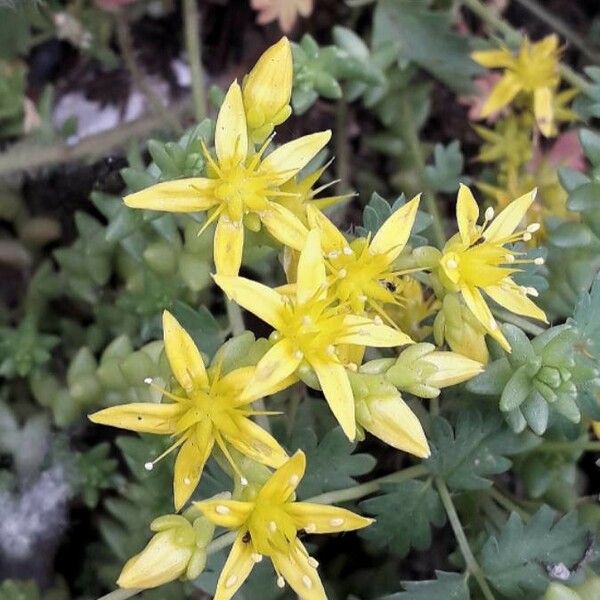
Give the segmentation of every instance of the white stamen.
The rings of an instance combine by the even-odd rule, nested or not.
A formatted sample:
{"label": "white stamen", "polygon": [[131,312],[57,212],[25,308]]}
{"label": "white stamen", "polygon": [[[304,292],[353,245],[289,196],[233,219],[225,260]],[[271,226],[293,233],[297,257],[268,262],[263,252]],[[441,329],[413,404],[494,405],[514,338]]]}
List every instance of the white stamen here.
{"label": "white stamen", "polygon": [[285,586],[285,582],[284,578],[280,575],[279,577],[278,575],[276,582],[278,587],[280,588],[284,588]]}
{"label": "white stamen", "polygon": [[331,251],[328,255],[329,258],[334,259],[338,257],[339,256],[339,252],[337,251]]}
{"label": "white stamen", "polygon": [[490,327],[492,330],[496,330],[498,327],[497,322],[492,318],[490,318]]}
{"label": "white stamen", "polygon": [[307,524],[305,528],[304,527],[306,533],[310,534],[315,533],[317,529],[316,524],[312,523],[308,523],[310,524]]}
{"label": "white stamen", "polygon": [[545,259],[542,257],[538,257],[534,259],[534,264],[537,265],[544,265],[545,263]]}
{"label": "white stamen", "polygon": [[231,512],[229,507],[228,507],[224,505],[217,505],[215,508],[215,510],[218,514],[223,515],[229,514]]}
{"label": "white stamen", "polygon": [[353,253],[352,249],[348,246],[345,246],[343,249],[343,253],[348,256],[352,254],[354,254]]}
{"label": "white stamen", "polygon": [[540,223],[536,223],[533,223],[527,226],[526,230],[530,233],[534,233],[538,231],[541,227]]}
{"label": "white stamen", "polygon": [[337,527],[341,526],[344,522],[344,519],[342,518],[334,518],[330,520],[330,525],[333,527]]}
{"label": "white stamen", "polygon": [[184,479],[184,484],[186,485],[190,485],[191,483],[191,482],[190,478],[186,477]]}
{"label": "white stamen", "polygon": [[458,267],[458,263],[453,259],[449,259],[446,263],[447,267],[451,269],[454,269]]}
{"label": "white stamen", "polygon": [[319,565],[319,562],[315,559],[312,557],[308,557],[308,562],[310,566],[316,569]]}
{"label": "white stamen", "polygon": [[504,256],[507,263],[511,263],[515,261],[515,259],[514,255],[508,254]]}
{"label": "white stamen", "polygon": [[312,320],[310,316],[305,315],[305,316],[302,317],[302,324],[306,326],[312,324]]}
{"label": "white stamen", "polygon": [[347,369],[353,372],[357,372],[358,368],[357,364],[352,362],[351,362],[346,365],[346,367]]}
{"label": "white stamen", "polygon": [[311,588],[312,586],[312,581],[308,575],[303,575],[302,579],[303,583],[307,588]]}
{"label": "white stamen", "polygon": [[539,295],[539,293],[536,288],[530,287],[528,287],[527,290],[527,294],[528,294],[534,297],[538,297]]}
{"label": "white stamen", "polygon": [[229,588],[233,586],[237,583],[238,579],[239,578],[235,575],[231,575],[227,580],[225,585],[228,589]]}
{"label": "white stamen", "polygon": [[268,524],[268,526],[269,530],[273,533],[277,531],[277,525],[275,521],[270,521]]}
{"label": "white stamen", "polygon": [[152,384],[153,380],[151,377],[148,377],[144,379],[144,383],[149,385]]}
{"label": "white stamen", "polygon": [[383,325],[383,321],[381,317],[377,315],[373,318],[374,323],[378,325]]}
{"label": "white stamen", "polygon": [[366,295],[362,294],[361,294],[357,296],[357,299],[362,302],[366,302],[368,298]]}
{"label": "white stamen", "polygon": [[291,486],[295,487],[298,484],[300,479],[298,475],[297,474],[293,474],[290,478],[289,482]]}
{"label": "white stamen", "polygon": [[493,207],[488,207],[485,212],[484,215],[486,221],[491,221],[494,217],[494,211]]}
{"label": "white stamen", "polygon": [[252,553],[251,557],[254,563],[259,563],[261,562],[263,558],[262,554],[256,553]]}
{"label": "white stamen", "polygon": [[334,355],[336,351],[335,348],[335,346],[330,344],[326,348],[327,353],[331,355]]}
{"label": "white stamen", "polygon": [[144,468],[148,471],[152,471],[154,467],[154,464],[151,462],[146,462],[144,466]]}
{"label": "white stamen", "polygon": [[242,486],[247,486],[249,482],[247,478],[243,476],[240,478],[240,482]]}
{"label": "white stamen", "polygon": [[341,278],[345,278],[347,275],[347,270],[344,268],[343,268],[338,271],[338,277]]}
{"label": "white stamen", "polygon": [[524,240],[522,241],[529,241],[532,239],[532,235],[527,230],[523,235],[522,239]]}
{"label": "white stamen", "polygon": [[293,355],[295,359],[300,360],[304,357],[303,352],[299,350],[296,350]]}

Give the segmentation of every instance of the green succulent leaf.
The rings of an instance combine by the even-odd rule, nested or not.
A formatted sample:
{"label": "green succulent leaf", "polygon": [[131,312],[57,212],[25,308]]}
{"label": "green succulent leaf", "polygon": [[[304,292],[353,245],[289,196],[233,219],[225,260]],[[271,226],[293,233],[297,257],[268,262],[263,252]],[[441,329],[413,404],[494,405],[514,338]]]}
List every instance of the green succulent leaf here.
{"label": "green succulent leaf", "polygon": [[471,597],[465,576],[458,573],[439,571],[435,571],[436,579],[423,581],[401,582],[406,591],[398,592],[385,597],[380,600],[470,600]]}

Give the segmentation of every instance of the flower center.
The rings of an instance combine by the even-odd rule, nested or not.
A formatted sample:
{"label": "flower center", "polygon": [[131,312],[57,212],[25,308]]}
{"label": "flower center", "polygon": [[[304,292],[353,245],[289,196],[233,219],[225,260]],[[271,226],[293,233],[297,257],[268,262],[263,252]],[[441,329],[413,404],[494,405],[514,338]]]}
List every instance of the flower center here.
{"label": "flower center", "polygon": [[269,556],[276,552],[288,553],[290,547],[297,535],[297,530],[293,520],[285,511],[282,504],[261,502],[257,502],[247,521],[248,531],[256,552]]}

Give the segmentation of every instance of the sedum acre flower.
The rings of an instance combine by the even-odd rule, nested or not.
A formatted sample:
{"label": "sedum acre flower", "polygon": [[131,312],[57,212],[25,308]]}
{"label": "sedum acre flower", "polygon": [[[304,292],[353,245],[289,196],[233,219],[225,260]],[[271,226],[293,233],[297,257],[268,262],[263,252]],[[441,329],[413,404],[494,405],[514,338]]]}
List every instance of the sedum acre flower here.
{"label": "sedum acre flower", "polygon": [[322,534],[356,530],[370,525],[374,520],[359,516],[348,510],[332,506],[294,501],[295,491],[305,472],[305,454],[299,450],[294,456],[274,473],[260,489],[255,497],[250,501],[229,500],[218,498],[194,503],[196,508],[215,524],[236,531],[237,537],[219,578],[214,600],[229,600],[237,591],[246,579],[254,566],[265,556],[271,559],[277,575],[277,585],[282,588],[286,581],[298,596],[305,600],[327,600],[317,569],[318,563],[308,553],[298,536],[298,532]]}
{"label": "sedum acre flower", "polygon": [[[134,403],[111,407],[89,415],[92,422],[139,432],[170,435],[177,438],[174,444],[154,462],[173,450],[179,448],[174,471],[174,501],[177,511],[185,504],[198,484],[205,464],[216,444],[223,453],[242,482],[246,481],[228,451],[228,445],[257,462],[273,467],[281,465],[287,458],[285,451],[271,435],[256,424],[249,417],[256,414],[249,405],[260,397],[251,392],[242,394],[254,377],[255,367],[242,367],[223,374],[219,362],[207,370],[198,349],[189,335],[169,312],[165,311],[163,317],[165,351],[174,376],[181,389],[177,394],[161,390],[172,402],[158,404],[150,403]],[[268,393],[273,393],[291,383],[284,378],[268,389],[263,387]],[[151,469],[154,463],[147,463],[146,468]]]}
{"label": "sedum acre flower", "polygon": [[469,188],[461,184],[458,195],[456,212],[459,232],[446,243],[437,271],[440,281],[449,292],[460,292],[467,306],[489,334],[493,337],[509,352],[510,346],[497,324],[481,292],[485,292],[492,300],[512,312],[546,322],[546,315],[526,294],[537,295],[537,290],[519,286],[511,279],[511,275],[519,270],[513,267],[522,262],[543,262],[543,258],[527,261],[514,259],[518,254],[504,246],[520,240],[529,241],[531,234],[539,229],[539,224],[529,225],[526,230],[515,232],[535,198],[535,190],[513,201],[493,219],[493,209],[487,209],[483,225],[476,225],[479,218],[479,208]]}
{"label": "sedum acre flower", "polygon": [[329,406],[349,438],[354,439],[356,431],[353,396],[347,372],[338,351],[340,345],[392,347],[413,343],[407,335],[382,323],[381,319],[372,319],[341,311],[335,304],[335,299],[327,295],[327,280],[325,263],[321,249],[319,230],[311,230],[299,258],[296,287],[293,296],[288,296],[257,282],[240,277],[215,276],[215,281],[230,298],[271,325],[276,330],[270,338],[276,343],[257,364],[255,376],[244,392],[254,398],[275,386],[296,372],[304,362],[314,370]]}
{"label": "sedum acre flower", "polygon": [[214,239],[214,256],[217,272],[226,275],[237,275],[242,261],[245,224],[254,229],[262,223],[273,236],[283,244],[298,249],[302,248],[307,231],[301,221],[282,205],[272,201],[272,198],[287,194],[278,188],[297,174],[329,141],[332,132],[324,131],[302,137],[281,146],[263,158],[269,139],[256,154],[249,143],[246,117],[240,86],[235,81],[229,88],[217,117],[215,135],[216,161],[204,147],[209,174],[206,178],[190,178],[160,183],[124,198],[126,206],[172,212],[188,212],[209,211],[207,224],[217,221]]}
{"label": "sedum acre flower", "polygon": [[550,136],[555,132],[554,123],[555,119],[554,108],[557,89],[560,83],[559,68],[559,38],[553,34],[533,44],[526,38],[516,56],[508,48],[474,52],[471,57],[481,65],[487,68],[504,69],[504,75],[494,87],[481,110],[481,117],[484,118],[505,107],[521,92],[528,94],[533,97],[533,111],[538,127],[543,135]]}
{"label": "sedum acre flower", "polygon": [[264,52],[248,75],[244,78],[242,86],[242,95],[245,109],[248,128],[252,141],[256,143],[262,143],[272,132],[275,126],[284,122],[291,114],[290,100],[292,91],[293,71],[293,64],[291,47],[288,39],[284,37]]}

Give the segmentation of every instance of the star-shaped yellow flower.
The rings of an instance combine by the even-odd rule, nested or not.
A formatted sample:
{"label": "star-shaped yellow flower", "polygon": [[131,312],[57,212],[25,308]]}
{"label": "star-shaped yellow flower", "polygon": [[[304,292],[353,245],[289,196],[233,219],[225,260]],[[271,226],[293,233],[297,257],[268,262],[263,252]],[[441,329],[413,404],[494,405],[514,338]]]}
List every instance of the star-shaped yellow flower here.
{"label": "star-shaped yellow flower", "polygon": [[505,107],[521,92],[531,95],[533,100],[533,112],[538,126],[543,135],[550,136],[554,134],[554,114],[555,96],[560,83],[559,68],[559,39],[554,33],[535,43],[525,39],[516,57],[507,47],[498,50],[478,51],[473,53],[472,58],[484,67],[504,69],[504,74],[494,88],[481,110],[481,117],[484,118]]}
{"label": "star-shaped yellow flower", "polygon": [[329,141],[332,132],[325,131],[305,136],[285,144],[263,158],[269,139],[256,154],[249,142],[247,122],[240,86],[235,81],[229,88],[217,117],[215,135],[216,160],[204,149],[206,159],[209,164],[209,176],[163,182],[124,198],[126,205],[131,207],[173,212],[190,212],[209,211],[208,223],[217,221],[214,239],[214,255],[217,273],[227,275],[237,275],[242,261],[245,217],[257,218],[275,238],[285,245],[298,249],[302,248],[307,230],[297,217],[282,205],[271,200],[276,197],[287,194],[278,188],[297,174]]}
{"label": "star-shaped yellow flower", "polygon": [[[176,441],[158,460],[174,449],[180,448],[175,464],[174,479],[174,500],[177,511],[185,504],[198,484],[205,464],[216,444],[230,462],[233,470],[243,482],[243,477],[231,456],[229,446],[254,460],[272,467],[279,467],[287,458],[287,454],[274,438],[248,417],[256,414],[249,405],[259,397],[252,394],[241,395],[254,376],[255,367],[243,367],[222,374],[219,362],[207,370],[198,349],[189,335],[169,312],[165,311],[163,317],[165,351],[174,376],[181,389],[175,394],[160,390],[173,402],[159,403],[134,403],[107,408],[88,416],[92,422],[140,432],[176,436]],[[267,391],[272,394],[291,382],[284,380]],[[147,468],[151,469],[153,463],[147,463]]]}
{"label": "star-shaped yellow flower", "polygon": [[469,188],[461,184],[458,196],[456,212],[459,232],[446,243],[437,271],[443,285],[451,292],[460,292],[467,306],[483,326],[506,350],[510,352],[510,345],[500,330],[481,292],[485,292],[492,300],[512,312],[546,322],[545,313],[526,294],[537,295],[536,289],[520,287],[511,279],[511,275],[519,270],[513,267],[522,262],[543,262],[543,258],[532,261],[515,259],[516,253],[503,246],[522,240],[529,241],[532,234],[540,228],[538,224],[530,224],[526,230],[515,232],[535,198],[535,190],[528,193],[513,201],[493,219],[493,209],[488,209],[483,225],[476,225],[479,218],[479,208]]}
{"label": "star-shaped yellow flower", "polygon": [[413,342],[407,335],[382,323],[380,318],[372,319],[342,311],[335,303],[335,298],[327,295],[327,280],[325,263],[321,248],[319,230],[310,231],[299,259],[295,294],[288,296],[259,283],[242,277],[215,276],[215,280],[230,298],[268,323],[277,331],[270,337],[277,342],[258,363],[254,378],[245,391],[253,397],[257,397],[294,373],[304,363],[310,366],[316,374],[327,402],[349,438],[354,440],[356,428],[352,391],[343,362],[338,353],[338,345],[349,345],[384,347],[395,347]]}
{"label": "star-shaped yellow flower", "polygon": [[208,519],[217,525],[237,531],[237,537],[219,578],[214,600],[229,600],[237,591],[246,579],[254,566],[266,556],[272,560],[277,576],[277,585],[283,587],[286,581],[302,600],[326,600],[326,595],[316,568],[319,564],[308,553],[298,536],[298,532],[321,534],[356,530],[370,525],[374,520],[360,516],[348,510],[332,506],[294,501],[295,491],[305,472],[305,454],[299,451],[271,476],[251,501],[241,501],[222,499],[214,499],[198,502],[194,504]]}

